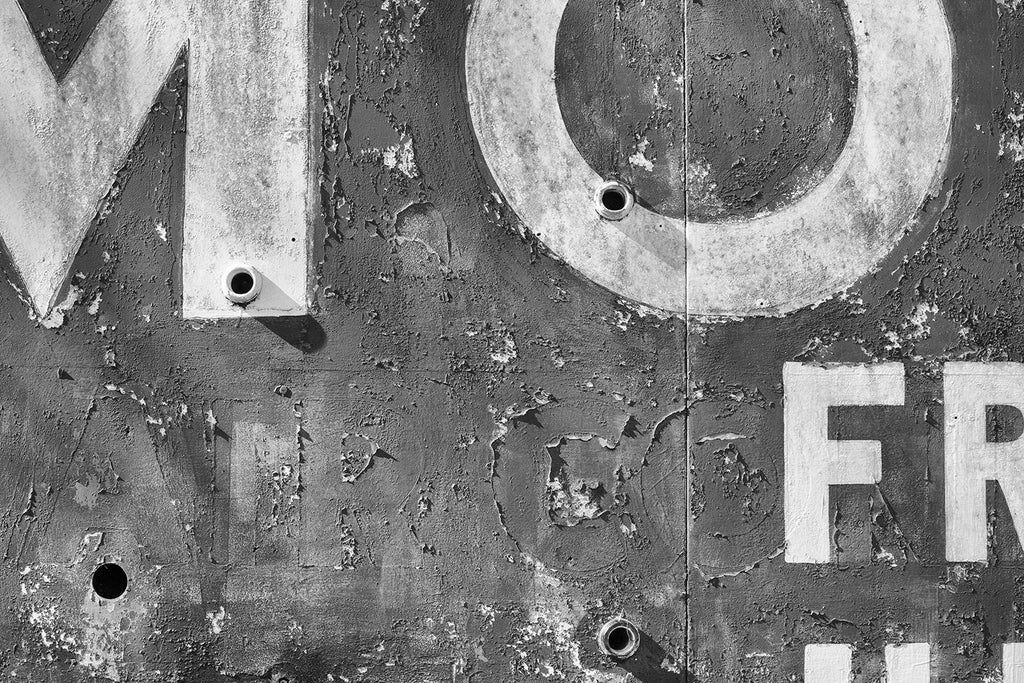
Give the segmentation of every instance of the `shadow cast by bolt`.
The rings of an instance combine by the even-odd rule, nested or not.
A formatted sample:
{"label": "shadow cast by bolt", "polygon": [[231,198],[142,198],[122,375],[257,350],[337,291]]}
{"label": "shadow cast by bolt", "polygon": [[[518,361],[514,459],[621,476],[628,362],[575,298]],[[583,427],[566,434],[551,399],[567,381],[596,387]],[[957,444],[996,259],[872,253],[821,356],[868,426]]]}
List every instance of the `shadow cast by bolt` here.
{"label": "shadow cast by bolt", "polygon": [[325,346],[327,339],[326,333],[320,324],[310,315],[303,316],[275,317],[253,317],[265,327],[295,348],[305,353],[313,353],[319,351]]}
{"label": "shadow cast by bolt", "polygon": [[637,652],[627,659],[617,660],[618,666],[629,673],[638,681],[642,683],[691,683],[695,681],[684,671],[678,673],[664,669],[661,664],[671,656],[652,638],[642,630],[639,630],[640,643]]}

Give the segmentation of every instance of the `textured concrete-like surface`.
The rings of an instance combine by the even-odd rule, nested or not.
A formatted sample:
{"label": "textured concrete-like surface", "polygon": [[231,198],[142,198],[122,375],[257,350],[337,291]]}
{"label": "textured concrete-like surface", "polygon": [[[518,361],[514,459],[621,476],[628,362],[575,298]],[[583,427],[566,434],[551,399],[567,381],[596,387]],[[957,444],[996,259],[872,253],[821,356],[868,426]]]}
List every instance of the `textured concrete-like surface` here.
{"label": "textured concrete-like surface", "polygon": [[[14,287],[0,286],[1,545],[0,668],[12,680],[445,682],[790,681],[804,674],[807,646],[848,652],[855,683],[880,679],[889,645],[928,644],[932,681],[1018,680],[1024,634],[1021,549],[999,486],[987,485],[987,563],[946,562],[943,371],[947,362],[1024,361],[1019,289],[1024,226],[1024,7],[1010,0],[943,3],[956,49],[950,151],[936,196],[921,206],[916,225],[876,270],[820,304],[781,316],[746,319],[660,316],[585,279],[550,253],[502,197],[477,146],[467,106],[463,47],[472,7],[448,0],[320,0],[310,4],[310,90],[319,212],[313,221],[311,314],[291,320],[184,321],[181,316],[188,54],[176,62],[73,260],[53,313],[36,321]],[[783,366],[788,362],[903,363],[904,405],[830,409],[828,437],[880,442],[881,482],[832,489],[829,500],[830,563],[790,564],[784,558]],[[772,160],[796,154],[785,127],[809,131],[834,114],[840,131],[849,112],[750,96],[712,78],[692,65],[689,120],[705,122],[690,151],[706,161],[705,203],[740,217],[781,204],[810,174],[772,171]],[[688,40],[690,62],[730,53],[714,64],[765,63],[744,77],[759,92],[774,90],[773,51],[821,56],[822,68],[788,69],[811,89],[842,100],[850,59],[823,40],[841,7],[703,0],[689,8]],[[650,205],[673,216],[687,204],[667,178],[684,165],[681,132],[620,82],[601,106],[581,103],[563,113],[571,137],[583,135],[573,119],[630,128],[613,136],[629,154],[594,165],[598,172],[637,170],[631,116],[653,117],[636,186],[661,193]],[[639,2],[603,3],[569,5],[578,20],[610,24],[609,59],[642,76],[670,72],[682,51],[678,16],[663,34]],[[103,3],[23,1],[49,67],[66,68]],[[619,664],[599,655],[594,635],[605,618],[630,617],[644,634],[644,657]],[[88,586],[91,572],[102,561],[118,561],[130,575],[128,593],[116,603],[98,601]],[[1024,428],[1019,412],[994,405],[986,420],[988,442],[1011,442]],[[808,168],[831,169],[836,151],[831,134],[808,140]],[[740,178],[723,146],[734,128],[748,146],[735,148],[759,174]],[[765,203],[745,204],[741,187],[759,187]],[[20,288],[15,262],[4,256],[3,271]],[[565,37],[594,31],[574,23],[560,28]]]}

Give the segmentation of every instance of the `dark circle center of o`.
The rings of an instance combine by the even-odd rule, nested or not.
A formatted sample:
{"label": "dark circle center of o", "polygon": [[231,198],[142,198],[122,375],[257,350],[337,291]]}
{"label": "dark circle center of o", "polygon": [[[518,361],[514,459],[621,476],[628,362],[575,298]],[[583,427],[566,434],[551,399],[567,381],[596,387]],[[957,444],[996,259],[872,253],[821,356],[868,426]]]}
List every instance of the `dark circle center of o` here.
{"label": "dark circle center of o", "polygon": [[231,291],[237,294],[241,295],[248,294],[253,288],[255,283],[252,274],[245,272],[240,272],[233,275],[230,282]]}
{"label": "dark circle center of o", "polygon": [[122,567],[114,563],[106,563],[98,567],[94,572],[92,578],[92,586],[97,595],[105,599],[115,599],[120,597],[127,591],[128,577]]}
{"label": "dark circle center of o", "polygon": [[628,629],[624,627],[615,627],[608,632],[607,640],[608,648],[615,652],[620,652],[625,650],[630,646],[632,638]]}
{"label": "dark circle center of o", "polygon": [[711,223],[752,218],[788,207],[819,185],[841,155],[852,124],[857,93],[857,67],[853,34],[845,2],[780,2],[776,0],[734,0],[727,2],[688,2],[685,22],[677,0],[610,3],[606,0],[566,0],[556,39],[554,73],[560,113],[571,141],[593,171],[602,178],[617,178],[629,187],[636,203],[663,216]]}
{"label": "dark circle center of o", "polygon": [[602,194],[601,200],[604,207],[611,211],[620,211],[626,206],[626,198],[623,192],[617,189],[607,189]]}

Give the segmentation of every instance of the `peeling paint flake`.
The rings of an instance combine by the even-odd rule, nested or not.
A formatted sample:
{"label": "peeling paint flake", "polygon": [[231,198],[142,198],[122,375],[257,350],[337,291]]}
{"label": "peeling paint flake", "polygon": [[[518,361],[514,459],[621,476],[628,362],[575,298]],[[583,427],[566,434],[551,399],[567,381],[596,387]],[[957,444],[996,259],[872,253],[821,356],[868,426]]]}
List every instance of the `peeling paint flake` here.
{"label": "peeling paint flake", "polygon": [[[42,327],[53,330],[62,327],[65,323],[69,314],[74,307],[83,300],[86,291],[74,281],[73,281],[69,288],[68,292],[64,299],[53,307],[47,315],[38,320]],[[75,279],[80,281],[85,278],[80,272]],[[30,313],[30,317],[35,318],[34,313]]]}
{"label": "peeling paint flake", "polygon": [[386,168],[400,173],[410,179],[419,177],[420,173],[415,160],[415,153],[411,136],[404,135],[400,143],[382,150],[381,154],[382,162]]}

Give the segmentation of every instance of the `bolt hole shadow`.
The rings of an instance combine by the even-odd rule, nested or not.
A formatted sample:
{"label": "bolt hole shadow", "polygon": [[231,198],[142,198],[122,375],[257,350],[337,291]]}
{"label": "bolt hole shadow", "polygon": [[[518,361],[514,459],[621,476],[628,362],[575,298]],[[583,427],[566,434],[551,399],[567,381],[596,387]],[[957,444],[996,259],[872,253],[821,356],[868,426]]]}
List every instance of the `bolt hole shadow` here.
{"label": "bolt hole shadow", "polygon": [[303,316],[271,317],[254,317],[259,323],[295,348],[305,353],[314,353],[320,350],[326,345],[327,337],[326,333],[322,326],[310,315]]}
{"label": "bolt hole shadow", "polygon": [[642,683],[700,683],[698,679],[694,677],[685,670],[678,673],[666,670],[661,665],[669,656],[666,650],[659,645],[654,639],[641,629],[640,634],[640,644],[637,653],[628,659],[616,661],[619,667],[632,675],[634,679]]}

